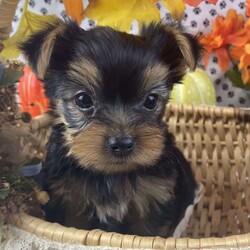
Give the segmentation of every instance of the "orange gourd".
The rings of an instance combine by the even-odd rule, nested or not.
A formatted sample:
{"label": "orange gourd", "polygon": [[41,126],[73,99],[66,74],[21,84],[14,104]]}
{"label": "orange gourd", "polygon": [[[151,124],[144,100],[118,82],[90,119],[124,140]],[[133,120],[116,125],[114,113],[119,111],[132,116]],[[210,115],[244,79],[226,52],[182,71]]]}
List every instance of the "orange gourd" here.
{"label": "orange gourd", "polygon": [[23,72],[24,70],[24,74],[20,79],[18,86],[18,90],[20,102],[20,107],[21,111],[30,113],[32,117],[38,116],[38,115],[42,114],[48,110],[49,102],[45,95],[43,85],[43,83],[37,79],[36,75],[34,74],[28,66],[25,66]]}

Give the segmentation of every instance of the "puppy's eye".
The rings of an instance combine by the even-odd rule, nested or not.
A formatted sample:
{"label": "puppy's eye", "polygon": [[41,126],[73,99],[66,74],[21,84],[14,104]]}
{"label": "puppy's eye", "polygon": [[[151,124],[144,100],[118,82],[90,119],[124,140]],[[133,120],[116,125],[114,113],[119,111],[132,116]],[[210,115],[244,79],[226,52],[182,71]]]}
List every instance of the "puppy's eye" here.
{"label": "puppy's eye", "polygon": [[155,109],[155,108],[157,105],[158,100],[158,96],[155,94],[151,94],[149,95],[148,95],[143,105],[146,109],[151,110]]}
{"label": "puppy's eye", "polygon": [[88,94],[81,92],[82,93],[78,93],[75,97],[75,102],[78,107],[82,109],[86,109],[85,110],[89,109],[94,105],[92,100],[90,96]]}

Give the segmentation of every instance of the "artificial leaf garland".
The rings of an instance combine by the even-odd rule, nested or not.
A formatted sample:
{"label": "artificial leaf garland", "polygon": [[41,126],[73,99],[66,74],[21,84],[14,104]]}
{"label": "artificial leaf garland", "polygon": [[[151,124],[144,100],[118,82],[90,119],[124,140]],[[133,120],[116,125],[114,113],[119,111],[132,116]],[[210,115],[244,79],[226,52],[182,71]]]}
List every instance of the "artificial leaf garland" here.
{"label": "artificial leaf garland", "polygon": [[[201,36],[201,42],[205,48],[206,52],[204,58],[204,63],[206,67],[208,58],[213,51],[218,57],[218,64],[222,71],[226,72],[226,76],[235,84],[235,86],[247,89],[246,85],[250,85],[250,19],[249,12],[250,0],[247,0],[247,6],[246,11],[247,19],[242,15],[237,13],[234,9],[230,9],[227,14],[226,17],[218,16],[215,19],[212,25],[213,29],[211,33]],[[231,63],[233,64],[233,68],[229,69]],[[239,76],[242,76],[240,81]]]}
{"label": "artificial leaf garland", "polygon": [[25,40],[29,36],[36,31],[40,29],[41,29],[41,23],[50,23],[54,21],[54,20],[58,18],[54,15],[38,15],[34,13],[27,10],[28,6],[28,0],[26,0],[24,5],[22,18],[21,18],[17,32],[11,37],[5,41],[3,43],[4,47],[5,48],[1,51],[0,56],[6,59],[11,59],[16,58],[20,55],[20,51],[19,51],[17,46],[20,42]]}
{"label": "artificial leaf garland", "polygon": [[63,1],[65,8],[66,14],[72,18],[72,19],[77,21],[78,24],[80,24],[84,16],[84,10],[83,1],[81,0],[63,0]]}

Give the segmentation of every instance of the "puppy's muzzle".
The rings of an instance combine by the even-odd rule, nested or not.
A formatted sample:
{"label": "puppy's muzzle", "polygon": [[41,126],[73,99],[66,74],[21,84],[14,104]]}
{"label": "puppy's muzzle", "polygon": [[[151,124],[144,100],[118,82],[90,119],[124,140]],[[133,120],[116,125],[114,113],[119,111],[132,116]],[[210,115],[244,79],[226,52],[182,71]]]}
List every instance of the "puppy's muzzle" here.
{"label": "puppy's muzzle", "polygon": [[110,137],[108,141],[108,146],[111,152],[114,156],[120,157],[124,157],[130,155],[133,151],[135,147],[135,141],[130,137]]}

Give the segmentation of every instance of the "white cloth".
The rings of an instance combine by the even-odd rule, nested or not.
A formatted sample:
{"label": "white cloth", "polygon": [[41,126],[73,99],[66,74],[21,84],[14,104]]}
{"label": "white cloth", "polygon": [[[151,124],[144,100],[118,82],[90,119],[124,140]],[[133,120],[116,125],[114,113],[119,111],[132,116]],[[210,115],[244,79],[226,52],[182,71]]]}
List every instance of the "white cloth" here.
{"label": "white cloth", "polygon": [[96,246],[88,246],[76,244],[68,243],[60,243],[42,238],[37,237],[36,235],[32,234],[20,229],[13,226],[5,226],[4,229],[4,234],[5,238],[4,242],[0,245],[0,249],[3,250],[124,250],[124,249],[112,247]]}

